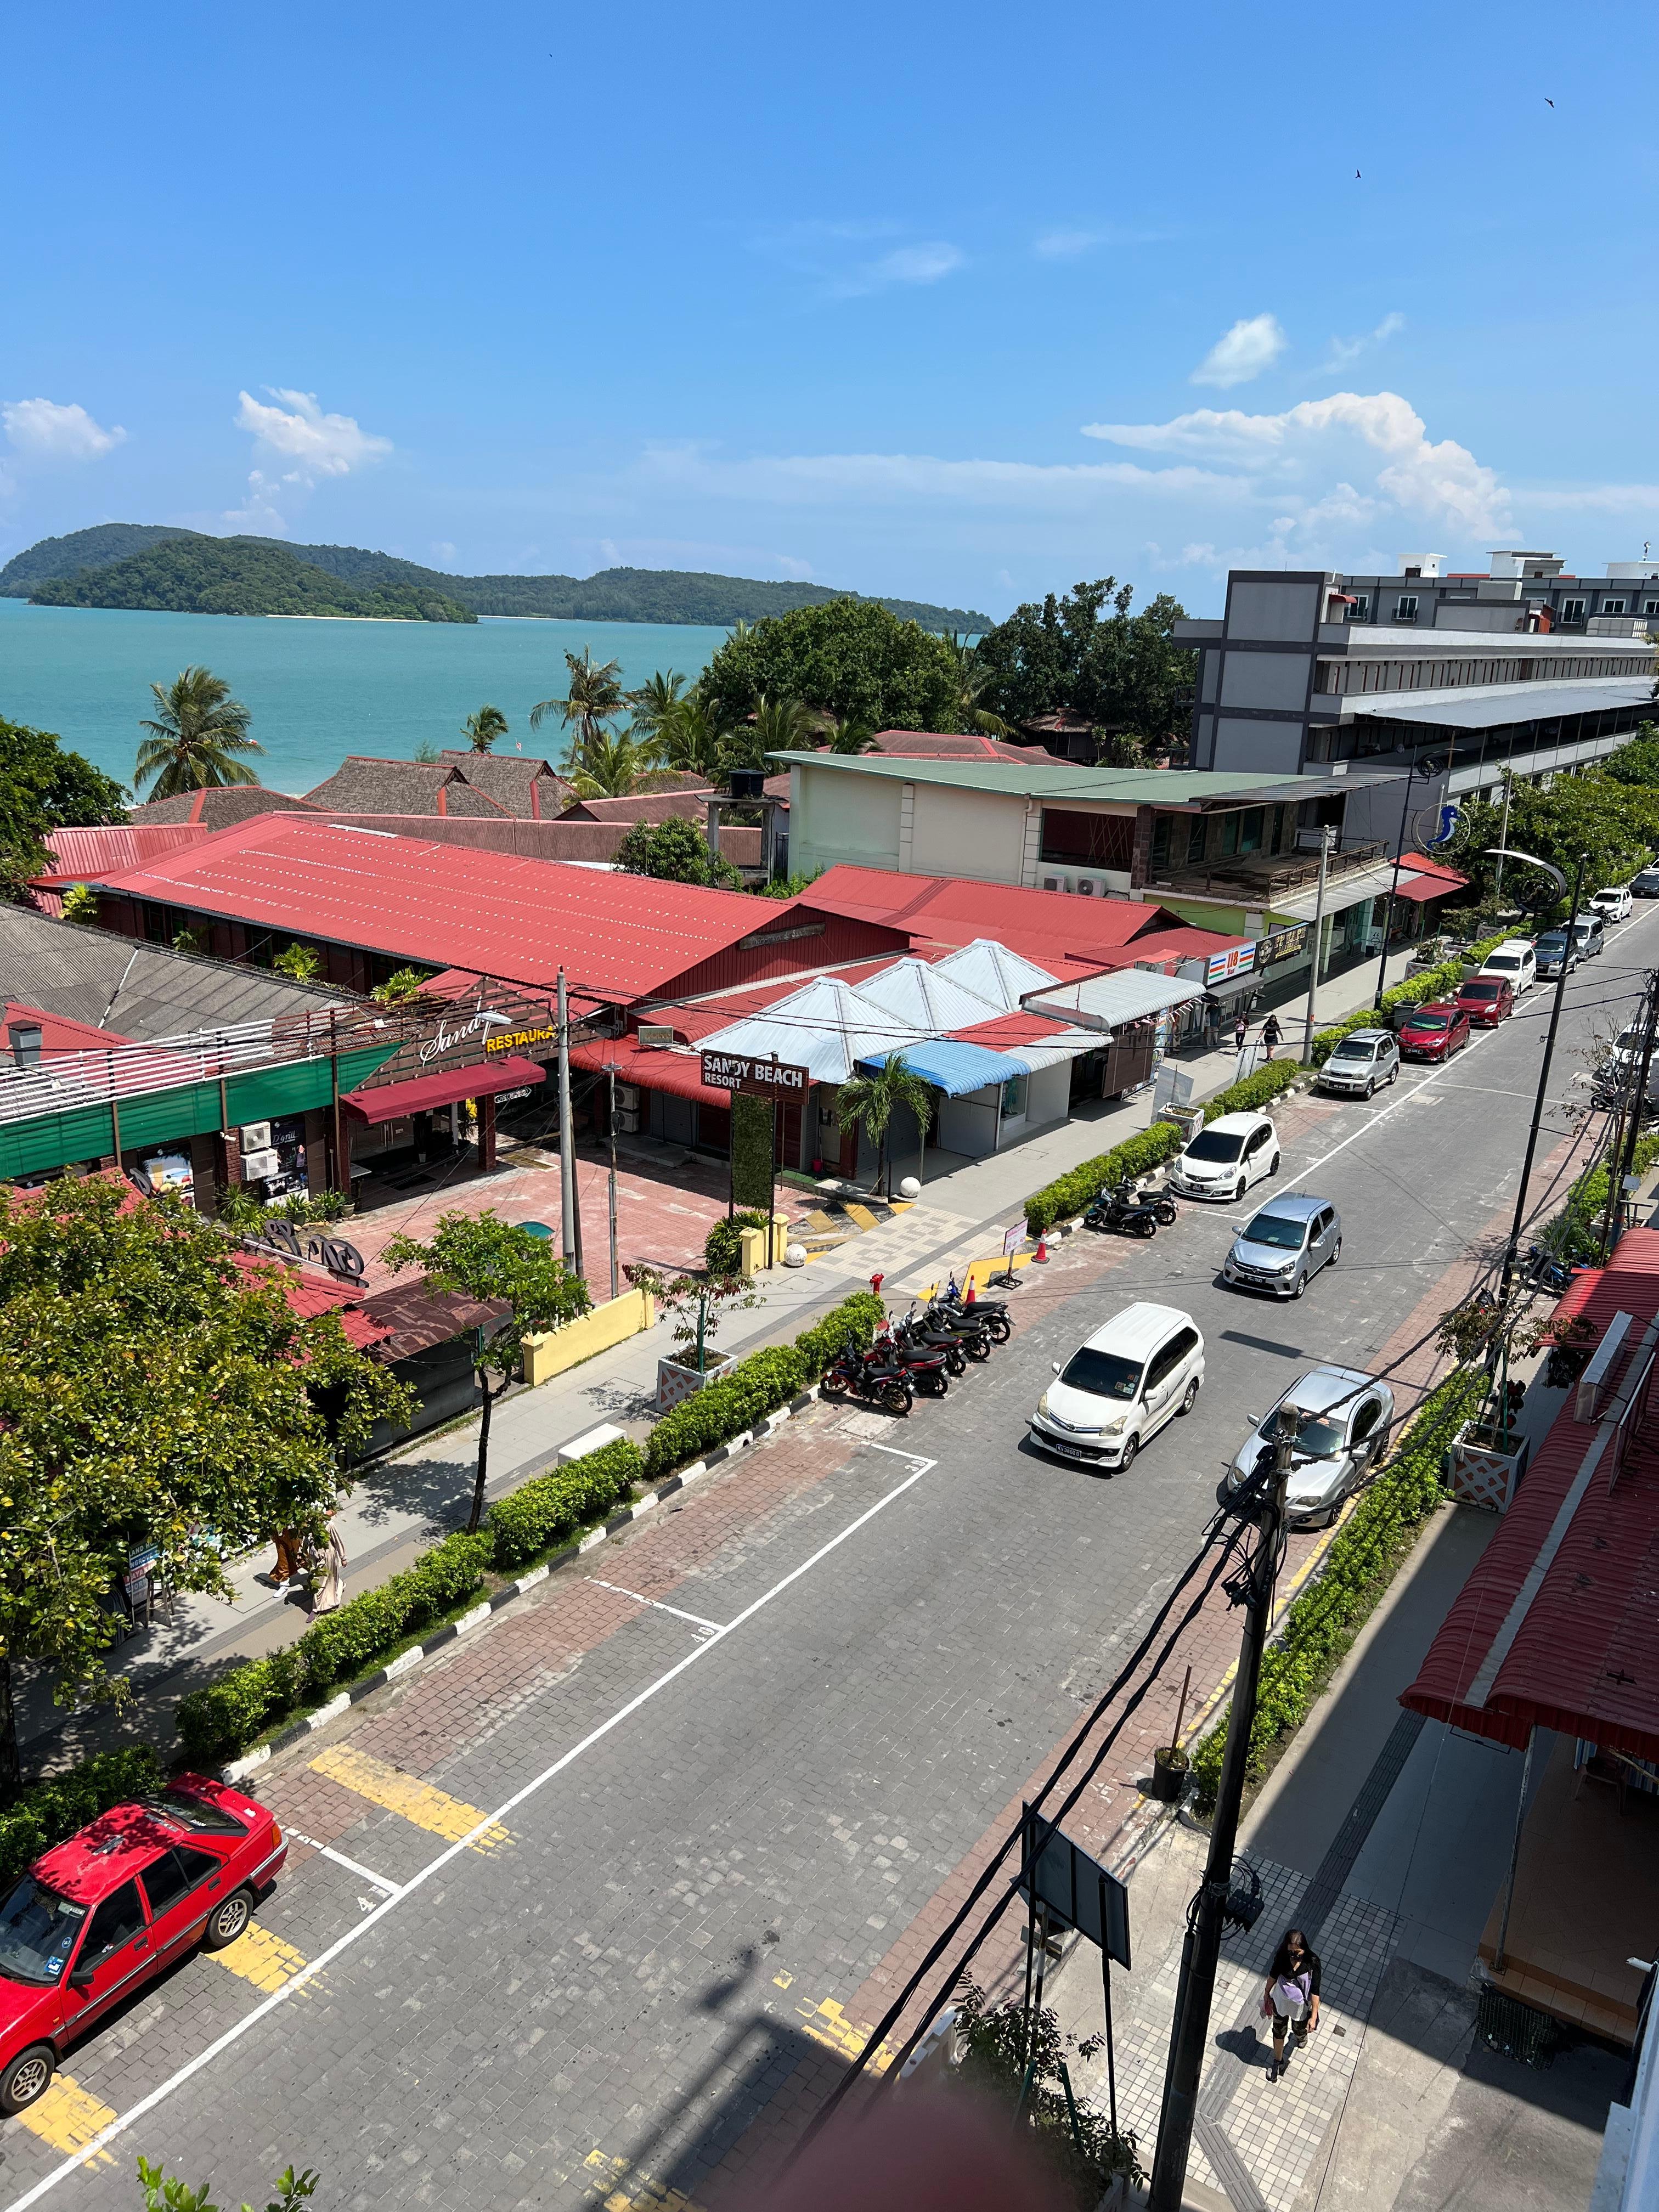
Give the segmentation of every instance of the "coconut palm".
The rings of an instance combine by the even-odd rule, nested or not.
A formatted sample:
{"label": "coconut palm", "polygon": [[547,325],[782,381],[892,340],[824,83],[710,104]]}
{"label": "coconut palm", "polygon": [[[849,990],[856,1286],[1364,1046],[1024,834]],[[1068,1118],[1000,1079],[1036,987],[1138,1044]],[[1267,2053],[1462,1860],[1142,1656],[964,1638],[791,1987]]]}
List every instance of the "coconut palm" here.
{"label": "coconut palm", "polygon": [[657,725],[650,741],[653,757],[666,769],[700,775],[712,783],[722,774],[726,730],[718,723],[701,700],[695,697],[678,701],[675,712]]}
{"label": "coconut palm", "polygon": [[465,719],[461,729],[471,749],[480,754],[489,753],[496,739],[507,735],[509,726],[507,717],[497,707],[486,704]]}
{"label": "coconut palm", "polygon": [[948,631],[940,633],[954,657],[957,715],[967,729],[994,737],[1006,737],[1010,725],[981,704],[994,678],[994,672],[980,657],[978,647],[967,638]]}
{"label": "coconut palm", "polygon": [[768,756],[774,752],[811,749],[816,732],[815,720],[810,710],[799,701],[785,699],[774,700],[762,692],[749,720],[726,733],[723,744],[723,766],[728,773],[732,769],[755,769],[773,772]]}
{"label": "coconut palm", "polygon": [[590,743],[600,735],[602,726],[619,713],[625,702],[619,662],[613,659],[603,664],[593,664],[590,649],[585,647],[580,657],[568,652],[564,653],[570,677],[567,697],[538,702],[531,710],[530,726],[537,730],[548,714],[557,713],[569,734],[568,765],[576,767]]}
{"label": "coconut palm", "polygon": [[927,1134],[933,1117],[933,1093],[926,1082],[906,1066],[902,1054],[893,1054],[872,1074],[855,1076],[840,1087],[836,1108],[837,1119],[843,1127],[862,1127],[878,1150],[878,1190],[884,1193],[887,1177],[887,1134],[893,1111],[902,1105],[913,1114],[920,1130],[924,1159]]}
{"label": "coconut palm", "polygon": [[263,746],[249,734],[250,712],[245,705],[231,697],[229,685],[204,667],[189,666],[169,686],[151,683],[157,719],[141,719],[140,728],[148,733],[137,751],[135,790],[154,777],[147,798],[155,800],[199,789],[258,784],[258,774],[235,754],[263,752]]}
{"label": "coconut palm", "polygon": [[643,732],[653,736],[665,727],[688,702],[682,696],[688,679],[678,672],[659,672],[651,676],[642,686],[623,696],[631,710],[633,724]]}
{"label": "coconut palm", "polygon": [[575,795],[582,799],[622,798],[652,788],[657,779],[651,774],[652,748],[635,738],[631,725],[620,732],[601,727],[581,749],[573,763],[571,781]]}
{"label": "coconut palm", "polygon": [[830,720],[823,732],[825,746],[830,752],[844,755],[863,754],[872,748],[875,732],[868,721],[852,714]]}

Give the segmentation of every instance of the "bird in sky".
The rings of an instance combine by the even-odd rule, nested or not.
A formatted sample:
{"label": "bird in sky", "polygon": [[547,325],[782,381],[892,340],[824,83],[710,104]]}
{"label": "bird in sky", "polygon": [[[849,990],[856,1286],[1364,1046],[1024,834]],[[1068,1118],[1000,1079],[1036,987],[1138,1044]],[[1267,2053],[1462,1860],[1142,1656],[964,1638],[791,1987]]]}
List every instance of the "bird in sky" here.
{"label": "bird in sky", "polygon": [[1553,99],[1546,96],[1546,104],[1549,106],[1553,109],[1555,104]]}
{"label": "bird in sky", "polygon": [[1356,180],[1359,180],[1361,177],[1361,173],[1360,170],[1357,168],[1355,173],[1356,177]]}

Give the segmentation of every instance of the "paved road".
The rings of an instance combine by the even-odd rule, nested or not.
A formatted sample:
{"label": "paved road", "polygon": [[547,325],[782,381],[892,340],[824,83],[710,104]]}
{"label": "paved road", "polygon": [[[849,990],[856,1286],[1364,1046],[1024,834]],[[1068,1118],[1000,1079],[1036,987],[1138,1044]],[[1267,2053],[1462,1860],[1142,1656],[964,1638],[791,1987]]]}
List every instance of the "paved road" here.
{"label": "paved road", "polygon": [[[1331,1196],[1346,1218],[1342,1264],[1284,1310],[1223,1291],[1213,1274],[1232,1225],[1225,1209],[1190,1209],[1152,1245],[1076,1237],[1025,1291],[1015,1344],[905,1425],[826,1408],[599,1551],[483,1633],[279,1764],[264,1790],[305,1846],[243,1944],[187,1963],[75,2053],[44,2106],[0,2131],[1,2204],[127,2205],[138,2150],[235,2200],[258,2193],[289,2160],[320,2166],[331,2204],[561,2205],[643,2177],[697,2196],[813,2059],[847,2035],[841,2015],[1100,1684],[1190,1551],[1245,1414],[1311,1358],[1370,1358],[1511,1192],[1547,1008],[1540,989],[1516,1020],[1441,1072],[1408,1075],[1372,1107],[1328,1103],[1288,1108],[1285,1178]],[[1055,1358],[1133,1295],[1187,1305],[1210,1342],[1210,1383],[1195,1410],[1112,1483],[1028,1453],[1022,1421]],[[1566,1048],[1626,1018],[1659,943],[1659,914],[1645,909],[1572,984]],[[117,2116],[130,2122],[89,2167],[65,2158]]]}

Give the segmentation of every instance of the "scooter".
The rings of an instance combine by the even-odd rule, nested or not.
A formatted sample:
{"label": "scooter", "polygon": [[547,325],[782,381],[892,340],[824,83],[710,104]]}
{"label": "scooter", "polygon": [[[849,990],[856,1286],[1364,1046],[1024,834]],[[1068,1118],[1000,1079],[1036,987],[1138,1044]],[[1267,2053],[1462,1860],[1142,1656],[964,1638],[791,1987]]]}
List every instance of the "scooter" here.
{"label": "scooter", "polygon": [[997,1343],[1007,1342],[1012,1333],[1012,1324],[1006,1301],[976,1297],[972,1304],[964,1304],[959,1293],[946,1291],[934,1303],[954,1318],[981,1322]]}
{"label": "scooter", "polygon": [[1537,1243],[1534,1243],[1528,1247],[1527,1279],[1529,1285],[1559,1296],[1565,1291],[1571,1282],[1574,1270],[1567,1263]]}
{"label": "scooter", "polygon": [[954,1378],[966,1372],[967,1359],[960,1338],[952,1332],[931,1329],[915,1316],[914,1304],[910,1312],[895,1329],[895,1337],[899,1340],[938,1352],[943,1357],[947,1373]]}
{"label": "scooter", "polygon": [[932,1332],[952,1336],[958,1341],[967,1357],[983,1363],[989,1358],[992,1345],[992,1334],[988,1321],[980,1322],[975,1318],[977,1310],[956,1310],[936,1302],[927,1309],[924,1319],[925,1326]]}
{"label": "scooter", "polygon": [[890,1364],[902,1369],[918,1391],[942,1398],[947,1392],[947,1354],[944,1349],[916,1340],[900,1327],[878,1337],[874,1349],[877,1354]]}
{"label": "scooter", "polygon": [[880,1404],[888,1412],[908,1415],[914,1401],[914,1390],[908,1373],[900,1366],[881,1359],[878,1354],[862,1355],[845,1349],[834,1360],[824,1378],[824,1387]]}
{"label": "scooter", "polygon": [[1103,1190],[1085,1215],[1085,1226],[1101,1231],[1116,1231],[1149,1239],[1156,1234],[1159,1218],[1158,1206],[1152,1199],[1137,1194],[1131,1197],[1125,1184]]}

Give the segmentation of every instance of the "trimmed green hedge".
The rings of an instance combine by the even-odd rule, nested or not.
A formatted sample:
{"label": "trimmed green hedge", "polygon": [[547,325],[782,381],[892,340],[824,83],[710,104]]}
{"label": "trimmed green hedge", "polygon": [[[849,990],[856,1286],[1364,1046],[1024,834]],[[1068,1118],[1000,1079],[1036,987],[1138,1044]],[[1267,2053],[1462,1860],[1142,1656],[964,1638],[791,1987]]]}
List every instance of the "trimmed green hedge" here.
{"label": "trimmed green hedge", "polygon": [[1261,1110],[1296,1082],[1303,1070],[1294,1058],[1272,1060],[1245,1078],[1220,1091],[1203,1106],[1206,1124],[1230,1112]]}
{"label": "trimmed green hedge", "polygon": [[[1593,1264],[1600,1261],[1602,1224],[1608,1195],[1609,1168],[1605,1161],[1581,1176],[1572,1185],[1560,1211],[1547,1225],[1537,1241],[1569,1265]],[[1638,1139],[1632,1154],[1632,1172],[1643,1176],[1659,1157],[1659,1132]]]}
{"label": "trimmed green hedge", "polygon": [[1445,992],[1455,990],[1465,979],[1471,962],[1477,969],[1493,950],[1516,933],[1510,929],[1468,947],[1464,954],[1404,980],[1383,993],[1380,1008],[1364,1007],[1332,1027],[1317,1031],[1312,1042],[1311,1061],[1315,1066],[1322,1066],[1340,1040],[1359,1029],[1386,1024],[1387,1015],[1398,1007],[1425,1005]]}
{"label": "trimmed green hedge", "polygon": [[[1304,1721],[1442,1496],[1439,1479],[1445,1449],[1457,1429],[1479,1403],[1488,1379],[1479,1367],[1458,1369],[1429,1395],[1381,1476],[1368,1489],[1332,1543],[1318,1577],[1291,1602],[1279,1633],[1265,1652],[1247,1775],[1258,1778],[1267,1751]],[[1214,1805],[1228,1726],[1224,1717],[1199,1743],[1192,1759],[1194,1805],[1202,1811]]]}
{"label": "trimmed green hedge", "polygon": [[499,1570],[512,1571],[562,1545],[626,1499],[644,1476],[645,1455],[633,1441],[623,1437],[526,1484],[491,1506],[487,1524],[494,1544],[494,1565]]}
{"label": "trimmed green hedge", "polygon": [[166,1778],[160,1756],[148,1745],[136,1745],[91,1756],[67,1771],[28,1788],[0,1814],[0,1883],[7,1884],[34,1859],[118,1803],[143,1796],[160,1786]]}

